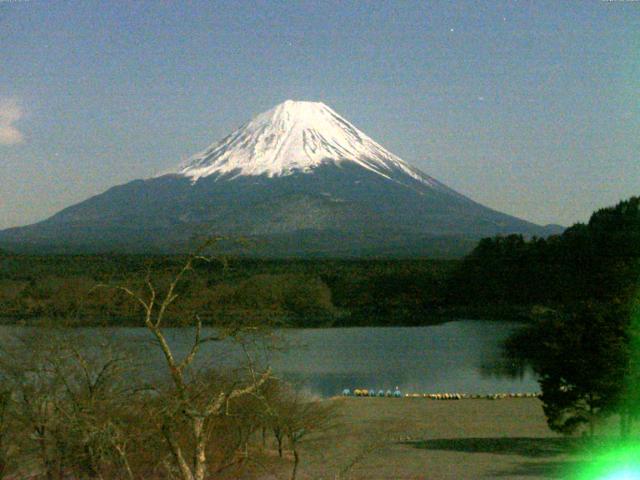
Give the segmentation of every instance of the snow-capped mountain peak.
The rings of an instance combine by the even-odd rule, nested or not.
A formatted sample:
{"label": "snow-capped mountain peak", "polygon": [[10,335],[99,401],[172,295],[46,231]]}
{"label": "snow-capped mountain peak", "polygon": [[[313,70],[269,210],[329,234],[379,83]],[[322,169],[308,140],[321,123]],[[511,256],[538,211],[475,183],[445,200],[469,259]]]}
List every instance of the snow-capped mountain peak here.
{"label": "snow-capped mountain peak", "polygon": [[194,182],[201,178],[216,174],[230,178],[251,175],[265,175],[269,177],[285,176],[298,172],[311,172],[314,168],[327,163],[355,162],[362,167],[388,178],[393,172],[398,170],[432,186],[437,186],[438,182],[412,167],[385,149],[322,102],[288,100],[260,114],[221,141],[212,145],[202,152],[191,157],[179,167],[176,173],[188,177]]}
{"label": "snow-capped mountain peak", "polygon": [[[390,153],[323,103],[287,101],[259,115],[223,140],[190,159],[177,169],[155,177],[119,185],[75,205],[70,206],[38,224],[0,231],[0,248],[21,245],[41,251],[117,251],[146,253],[162,251],[183,252],[193,249],[193,238],[208,234],[255,239],[255,248],[246,253],[287,258],[310,255],[336,258],[358,256],[450,255],[472,239],[506,233],[547,234],[548,230],[483,206],[447,187]],[[237,255],[238,251],[232,247],[228,252]]]}

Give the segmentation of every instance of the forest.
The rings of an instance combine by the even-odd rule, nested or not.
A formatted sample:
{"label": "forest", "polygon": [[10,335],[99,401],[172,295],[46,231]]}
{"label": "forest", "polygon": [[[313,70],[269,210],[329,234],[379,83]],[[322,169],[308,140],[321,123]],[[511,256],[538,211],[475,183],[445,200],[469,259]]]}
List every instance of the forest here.
{"label": "forest", "polygon": [[[478,318],[530,320],[541,311],[587,302],[627,303],[634,291],[639,272],[640,234],[639,198],[635,197],[594,213],[588,223],[572,225],[560,235],[543,238],[524,238],[521,234],[482,239],[470,254],[459,260],[409,259],[295,259],[281,260],[214,256],[217,261],[200,265],[184,289],[183,305],[201,314],[208,325],[249,318],[285,326],[321,327],[326,326],[426,325],[456,318]],[[145,276],[152,273],[155,278],[170,278],[185,257],[177,255],[37,255],[17,254],[0,251],[0,316],[5,323],[28,322],[43,318],[60,318],[80,324],[103,323],[127,325],[136,322],[140,307],[115,290],[96,287],[119,283],[142,289]],[[178,324],[181,320],[169,312],[170,323]]]}
{"label": "forest", "polygon": [[[444,282],[456,261],[412,260],[269,260],[233,258],[220,258],[215,263],[197,265],[197,273],[182,290],[187,297],[182,304],[200,312],[208,324],[248,317],[296,326],[387,325],[414,325],[432,323],[443,305]],[[2,266],[0,277],[0,315],[5,322],[26,321],[43,317],[73,319],[81,323],[106,322],[113,324],[128,324],[136,321],[139,307],[117,292],[95,287],[122,282],[137,288],[149,271],[157,278],[169,278],[184,259],[180,256],[104,255],[17,255],[5,253],[0,259]],[[180,322],[177,318],[171,317],[171,322]]]}

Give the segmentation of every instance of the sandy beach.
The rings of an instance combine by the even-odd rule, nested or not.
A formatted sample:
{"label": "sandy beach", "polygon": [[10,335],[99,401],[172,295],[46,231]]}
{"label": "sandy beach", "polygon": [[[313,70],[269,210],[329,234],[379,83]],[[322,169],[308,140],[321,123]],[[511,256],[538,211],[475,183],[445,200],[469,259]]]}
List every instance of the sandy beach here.
{"label": "sandy beach", "polygon": [[318,479],[350,478],[357,479],[529,479],[563,478],[575,459],[569,454],[573,441],[555,434],[547,427],[539,399],[466,400],[438,401],[423,399],[347,398],[335,400],[341,403],[339,424],[320,441],[310,441],[305,448],[299,478]]}

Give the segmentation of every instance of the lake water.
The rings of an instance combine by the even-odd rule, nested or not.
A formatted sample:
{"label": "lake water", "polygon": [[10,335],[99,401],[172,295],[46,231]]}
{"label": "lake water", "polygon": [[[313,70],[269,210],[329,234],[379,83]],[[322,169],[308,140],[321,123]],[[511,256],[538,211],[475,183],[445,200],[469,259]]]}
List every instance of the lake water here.
{"label": "lake water", "polygon": [[[474,394],[483,394],[503,392],[534,392],[540,389],[531,372],[526,371],[516,378],[497,375],[489,367],[499,358],[500,344],[518,324],[486,321],[454,321],[435,326],[415,327],[314,329],[290,329],[277,332],[278,344],[287,346],[281,352],[264,349],[261,342],[248,345],[245,350],[227,342],[206,344],[198,354],[197,368],[241,365],[247,354],[271,365],[276,375],[297,384],[312,394],[325,397],[339,394],[344,388],[393,389],[397,386],[405,393],[456,392]],[[143,328],[110,328],[109,333],[118,343],[130,345],[143,362],[147,374],[165,372],[158,349],[150,343],[150,334]],[[178,355],[183,355],[188,351],[193,333],[193,329],[168,329],[168,339]],[[19,327],[2,327],[5,333]],[[88,328],[81,330],[91,336],[93,329]]]}
{"label": "lake water", "polygon": [[415,327],[367,328],[301,330],[288,332],[286,336],[299,345],[273,361],[274,368],[287,378],[301,383],[312,392],[324,396],[336,395],[345,388],[392,389],[397,386],[405,393],[455,392],[484,394],[502,392],[539,392],[539,385],[530,371],[525,371],[517,378],[494,374],[491,367],[500,357],[500,344],[518,324],[507,324],[503,322],[457,321],[434,326]]}

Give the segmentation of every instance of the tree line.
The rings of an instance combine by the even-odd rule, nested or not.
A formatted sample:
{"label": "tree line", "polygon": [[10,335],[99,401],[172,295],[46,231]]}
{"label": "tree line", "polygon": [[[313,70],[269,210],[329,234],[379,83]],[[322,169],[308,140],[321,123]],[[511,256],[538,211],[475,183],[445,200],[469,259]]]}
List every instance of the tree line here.
{"label": "tree line", "polygon": [[639,197],[634,197],[613,207],[602,209],[594,213],[587,224],[578,223],[568,228],[560,235],[543,238],[526,239],[521,235],[500,236],[481,240],[474,250],[458,265],[448,282],[448,303],[472,305],[487,302],[492,304],[562,306],[588,301],[611,303],[628,302],[636,286],[640,253],[640,222],[638,218]]}
{"label": "tree line", "polygon": [[[225,268],[219,263],[205,267],[201,276],[192,280],[185,290],[193,309],[200,311],[208,325],[252,316],[293,326],[425,325],[453,318],[529,319],[541,308],[558,308],[583,302],[625,302],[629,295],[629,279],[634,279],[634,261],[638,254],[638,229],[634,215],[638,200],[634,198],[596,212],[587,224],[574,224],[561,235],[528,239],[519,234],[482,239],[471,253],[461,260],[397,259],[330,260],[308,259],[274,260],[230,257]],[[173,255],[21,255],[4,252],[0,258],[0,317],[8,321],[49,317],[76,317],[80,323],[107,322],[118,325],[134,323],[139,307],[118,293],[91,290],[96,283],[115,280],[134,286],[151,266],[159,277],[167,279],[184,257]]]}
{"label": "tree line", "polygon": [[[183,306],[199,311],[205,324],[218,324],[249,317],[258,318],[293,326],[400,325],[430,324],[442,312],[446,276],[456,262],[423,259],[405,260],[268,260],[241,258],[229,258],[225,266],[218,263],[201,267],[201,274],[182,287],[184,292]],[[108,323],[116,325],[135,324],[140,307],[118,292],[94,290],[95,283],[115,281],[134,287],[141,282],[148,268],[152,268],[160,281],[167,282],[172,272],[184,258],[180,256],[103,255],[51,256],[5,254],[0,256],[0,317],[7,323],[19,320],[30,321],[43,318],[76,318],[79,324]],[[169,315],[168,322],[180,322],[174,315]]]}

